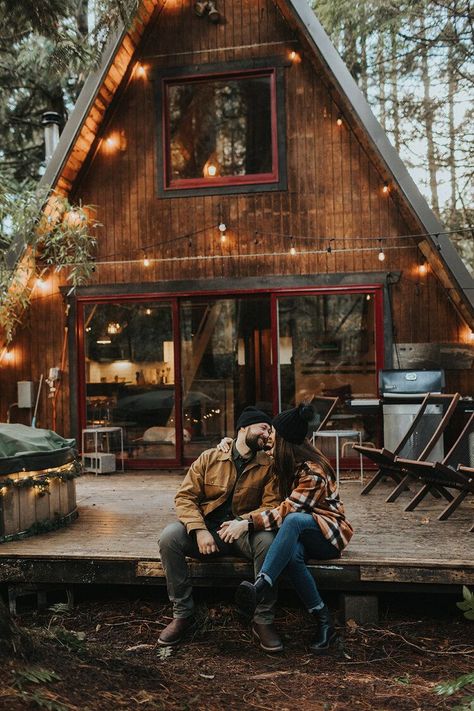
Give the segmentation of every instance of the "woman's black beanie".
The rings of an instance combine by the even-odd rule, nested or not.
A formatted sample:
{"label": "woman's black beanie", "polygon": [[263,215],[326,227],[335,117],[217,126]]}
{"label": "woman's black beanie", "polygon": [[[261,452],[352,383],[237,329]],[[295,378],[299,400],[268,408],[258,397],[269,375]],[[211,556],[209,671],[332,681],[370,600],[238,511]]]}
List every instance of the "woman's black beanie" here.
{"label": "woman's black beanie", "polygon": [[302,444],[306,437],[308,432],[309,421],[314,417],[314,409],[309,405],[301,404],[292,409],[284,411],[273,418],[272,424],[278,434],[289,443],[296,444]]}

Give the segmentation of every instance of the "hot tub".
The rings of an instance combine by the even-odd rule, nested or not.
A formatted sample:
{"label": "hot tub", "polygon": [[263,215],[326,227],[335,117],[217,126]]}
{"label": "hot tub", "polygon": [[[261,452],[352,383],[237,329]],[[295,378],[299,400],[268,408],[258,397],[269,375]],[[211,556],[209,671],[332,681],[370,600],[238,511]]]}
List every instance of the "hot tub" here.
{"label": "hot tub", "polygon": [[0,543],[52,530],[72,522],[77,516],[75,480],[81,473],[81,465],[75,447],[75,441],[63,438],[51,430],[38,429],[18,424],[0,424]]}

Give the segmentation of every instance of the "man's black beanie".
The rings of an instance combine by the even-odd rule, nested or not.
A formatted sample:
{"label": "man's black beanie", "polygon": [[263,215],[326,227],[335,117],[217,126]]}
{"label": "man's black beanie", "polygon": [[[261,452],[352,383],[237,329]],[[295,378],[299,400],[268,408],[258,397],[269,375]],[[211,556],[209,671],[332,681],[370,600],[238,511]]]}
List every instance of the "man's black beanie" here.
{"label": "man's black beanie", "polygon": [[261,410],[253,406],[248,406],[243,410],[238,419],[236,425],[236,431],[243,427],[246,427],[253,424],[261,423],[265,423],[271,426],[272,422],[271,417]]}

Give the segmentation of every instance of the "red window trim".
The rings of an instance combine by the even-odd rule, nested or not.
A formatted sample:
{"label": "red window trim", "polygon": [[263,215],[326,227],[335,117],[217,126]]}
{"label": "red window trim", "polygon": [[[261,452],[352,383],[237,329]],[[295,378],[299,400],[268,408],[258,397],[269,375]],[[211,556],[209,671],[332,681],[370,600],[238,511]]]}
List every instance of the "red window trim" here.
{"label": "red window trim", "polygon": [[[275,66],[256,69],[215,72],[197,76],[192,74],[176,77],[162,77],[162,120],[163,192],[178,190],[224,187],[246,185],[257,185],[278,183],[280,179],[279,168],[279,152],[277,112],[277,74]],[[271,173],[264,173],[210,178],[172,179],[170,175],[171,171],[169,118],[167,86],[190,82],[199,83],[218,78],[243,78],[250,77],[270,77],[271,98],[272,168]]]}

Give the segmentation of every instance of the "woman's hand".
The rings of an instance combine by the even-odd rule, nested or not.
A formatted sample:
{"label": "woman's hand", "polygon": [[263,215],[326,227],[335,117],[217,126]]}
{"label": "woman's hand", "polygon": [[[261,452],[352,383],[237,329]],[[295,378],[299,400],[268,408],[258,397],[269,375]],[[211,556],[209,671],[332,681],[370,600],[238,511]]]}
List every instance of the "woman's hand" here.
{"label": "woman's hand", "polygon": [[224,437],[219,443],[216,447],[217,450],[225,453],[229,452],[231,447],[232,442],[232,438],[226,437]]}
{"label": "woman's hand", "polygon": [[231,521],[227,521],[223,523],[217,533],[223,541],[227,543],[231,543],[236,540],[248,530],[248,526],[249,524],[248,520],[236,520]]}

